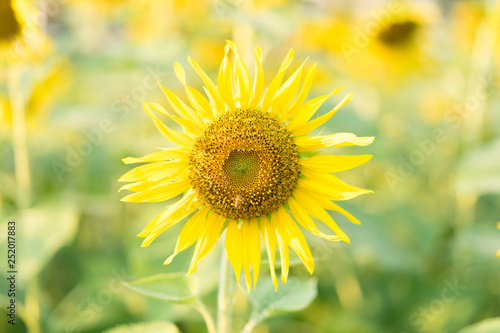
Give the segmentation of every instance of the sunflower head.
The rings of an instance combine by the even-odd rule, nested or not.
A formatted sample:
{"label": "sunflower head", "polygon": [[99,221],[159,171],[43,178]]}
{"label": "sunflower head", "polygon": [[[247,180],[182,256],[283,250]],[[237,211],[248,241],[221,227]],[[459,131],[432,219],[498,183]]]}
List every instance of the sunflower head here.
{"label": "sunflower head", "polygon": [[381,21],[373,36],[374,42],[389,52],[393,52],[397,54],[413,52],[417,51],[420,44],[426,42],[428,27],[439,19],[440,15],[439,7],[432,3],[407,3],[403,4],[399,4],[400,7],[389,15],[387,20]]}
{"label": "sunflower head", "polygon": [[213,210],[226,218],[235,220],[255,218],[272,213],[285,203],[295,188],[300,175],[299,154],[291,133],[284,125],[268,115],[255,110],[237,110],[225,113],[207,127],[202,136],[197,139],[190,156],[190,175],[191,183],[199,199]]}
{"label": "sunflower head", "polygon": [[377,38],[388,47],[403,47],[407,45],[413,41],[419,26],[418,23],[410,19],[398,22],[394,22],[377,33]]}
{"label": "sunflower head", "polygon": [[32,62],[42,59],[51,50],[49,39],[41,30],[38,21],[43,15],[35,6],[32,1],[26,0],[2,0],[0,3],[0,15],[2,22],[0,25],[0,60],[5,60],[9,63],[13,63],[24,60]]}
{"label": "sunflower head", "polygon": [[18,19],[15,13],[13,6],[12,0],[4,0],[0,2],[0,17],[2,17],[2,23],[0,26],[0,42],[8,41],[16,37],[21,31],[21,24]]}
{"label": "sunflower head", "polygon": [[[122,201],[149,202],[168,200],[182,194],[181,198],[150,222],[138,236],[145,237],[142,245],[147,246],[160,234],[171,226],[186,220],[173,253],[164,263],[169,264],[178,253],[196,244],[189,272],[194,272],[200,259],[206,256],[224,230],[226,254],[233,267],[238,281],[242,268],[245,274],[248,292],[252,284],[251,269],[254,286],[258,278],[261,256],[261,238],[266,247],[273,283],[278,287],[275,269],[276,247],[280,252],[282,282],[287,281],[290,246],[312,274],[314,267],[314,261],[299,225],[315,235],[333,241],[349,241],[348,236],[340,229],[327,210],[340,212],[355,224],[360,222],[332,201],[347,200],[370,191],[347,185],[331,173],[343,171],[364,163],[370,159],[369,155],[350,156],[322,155],[306,158],[304,153],[325,148],[354,145],[365,146],[373,142],[373,137],[359,138],[349,132],[320,136],[308,136],[307,133],[324,124],[344,105],[352,99],[353,94],[348,94],[328,112],[311,120],[314,114],[326,100],[340,91],[336,89],[329,94],[306,101],[316,70],[314,63],[305,74],[303,64],[284,81],[285,74],[293,59],[294,51],[290,51],[265,91],[261,48],[255,48],[255,72],[253,84],[247,67],[240,57],[234,44],[228,40],[216,85],[194,60],[189,61],[205,85],[206,97],[187,84],[184,70],[180,64],[175,64],[175,73],[186,90],[188,104],[171,91],[162,87],[170,107],[170,111],[155,103],[144,103],[144,108],[164,137],[179,146],[152,153],[140,158],[125,158],[124,163],[147,163],[128,172],[118,180],[129,183],[121,188],[135,192],[124,197]],[[158,117],[157,112],[182,126],[185,132],[172,130]],[[313,218],[325,223],[334,233],[328,235],[318,229]]]}

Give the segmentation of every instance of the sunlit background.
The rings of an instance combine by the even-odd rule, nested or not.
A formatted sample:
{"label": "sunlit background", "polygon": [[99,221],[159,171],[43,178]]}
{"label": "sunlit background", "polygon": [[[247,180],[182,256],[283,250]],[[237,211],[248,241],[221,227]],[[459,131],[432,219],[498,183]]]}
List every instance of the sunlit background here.
{"label": "sunlit background", "polygon": [[[173,250],[180,226],[174,227],[145,249],[136,236],[166,203],[122,204],[117,178],[131,168],[120,161],[127,156],[140,156],[170,144],[159,134],[141,106],[142,100],[165,104],[166,100],[156,81],[184,96],[172,69],[176,60],[186,67],[190,85],[203,91],[202,83],[187,62],[188,54],[216,79],[226,39],[234,40],[248,64],[253,64],[253,47],[261,45],[268,83],[290,47],[296,49],[295,69],[309,56],[308,65],[317,62],[318,74],[309,97],[320,96],[346,84],[345,92],[355,92],[357,96],[322,129],[324,133],[349,132],[377,138],[371,146],[336,149],[343,154],[374,154],[372,162],[341,175],[346,182],[373,190],[374,194],[340,204],[363,222],[361,226],[351,224],[340,215],[333,215],[351,238],[351,244],[330,243],[308,236],[316,261],[317,297],[300,312],[281,312],[257,325],[253,332],[372,333],[453,332],[486,319],[500,316],[500,258],[495,255],[500,246],[500,131],[500,1],[452,1],[200,0],[126,0],[0,0],[0,177],[1,291],[0,328],[1,332],[101,332],[121,324],[166,320],[175,323],[182,332],[207,332],[201,315],[190,307],[162,302],[125,288],[122,282],[166,272],[186,272],[192,251],[180,254],[170,267],[161,265]],[[17,221],[17,318],[15,327],[7,323],[6,241],[8,220]],[[202,262],[196,275],[200,280],[201,296],[215,314],[220,246]],[[242,290],[235,299],[233,329],[241,331],[253,307]],[[290,273],[300,280],[308,279],[304,267],[295,265]],[[319,112],[329,111],[342,96],[331,99]]]}

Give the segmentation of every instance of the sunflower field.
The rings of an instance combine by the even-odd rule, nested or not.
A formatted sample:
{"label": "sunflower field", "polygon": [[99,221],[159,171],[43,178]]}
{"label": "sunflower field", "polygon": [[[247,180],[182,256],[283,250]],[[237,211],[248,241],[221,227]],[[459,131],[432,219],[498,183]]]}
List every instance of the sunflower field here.
{"label": "sunflower field", "polygon": [[19,333],[145,333],[500,333],[500,0],[367,0],[343,1],[305,0],[0,0],[0,332]]}

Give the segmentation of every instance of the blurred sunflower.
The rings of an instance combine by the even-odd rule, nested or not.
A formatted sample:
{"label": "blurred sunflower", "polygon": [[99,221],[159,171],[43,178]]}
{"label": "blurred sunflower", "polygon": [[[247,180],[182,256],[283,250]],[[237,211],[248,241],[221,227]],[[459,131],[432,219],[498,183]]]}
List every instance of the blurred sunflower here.
{"label": "blurred sunflower", "polygon": [[432,4],[414,4],[414,5],[403,6],[400,10],[394,11],[390,17],[386,20],[382,20],[373,33],[370,44],[375,55],[380,59],[399,68],[406,69],[410,69],[422,63],[423,51],[422,44],[426,42],[424,39],[426,37],[424,33],[426,26],[436,19],[438,8]]}
{"label": "blurred sunflower", "polygon": [[[253,281],[249,270],[252,265],[254,288],[258,278],[261,258],[260,241],[261,235],[266,246],[273,283],[278,288],[275,266],[276,245],[280,252],[282,281],[286,284],[289,268],[289,246],[293,249],[312,275],[314,260],[301,230],[291,216],[306,230],[327,240],[349,242],[349,238],[337,225],[326,210],[332,210],[344,214],[353,224],[359,221],[332,201],[347,200],[370,191],[348,185],[329,173],[350,169],[369,161],[370,155],[348,156],[331,155],[311,156],[311,152],[324,148],[355,145],[364,146],[372,142],[374,137],[358,137],[350,132],[319,136],[305,135],[326,122],[344,105],[352,99],[353,93],[348,94],[328,113],[310,120],[321,105],[342,88],[337,89],[329,94],[305,101],[316,71],[316,64],[312,65],[307,72],[303,85],[299,88],[305,62],[282,84],[285,73],[295,55],[292,48],[265,92],[261,49],[255,48],[255,78],[252,86],[249,72],[233,43],[228,40],[216,85],[194,60],[189,61],[206,86],[207,99],[198,91],[187,85],[184,70],[179,63],[175,63],[175,73],[185,88],[190,106],[181,101],[172,91],[162,87],[170,105],[180,117],[171,114],[157,103],[144,104],[145,110],[163,136],[179,146],[152,153],[140,158],[125,157],[124,163],[148,163],[130,170],[118,180],[131,183],[120,188],[136,192],[123,198],[126,202],[155,202],[171,199],[184,192],[183,197],[151,221],[138,236],[145,238],[141,246],[147,246],[162,232],[189,216],[179,236],[174,252],[164,263],[169,264],[177,254],[197,242],[188,274],[195,272],[199,261],[206,256],[226,228],[225,248],[238,280],[243,267],[248,292]],[[168,128],[152,110],[165,115],[183,127],[184,133]],[[325,223],[335,234],[325,234],[318,229],[311,216]],[[233,64],[229,57],[231,49],[234,54]]]}
{"label": "blurred sunflower", "polygon": [[[26,125],[30,133],[37,133],[45,128],[44,120],[53,108],[56,101],[68,91],[72,78],[72,74],[69,62],[64,57],[50,63],[47,63],[29,71],[23,77],[29,89],[29,94],[19,94],[24,111],[24,115],[26,119]],[[12,129],[13,123],[12,97],[5,91],[0,91],[0,131],[7,133]]]}
{"label": "blurred sunflower", "polygon": [[50,44],[48,39],[40,30],[35,21],[40,17],[38,11],[30,1],[22,0],[4,0],[0,2],[0,16],[2,20],[0,27],[0,59],[3,61],[12,62],[21,59],[36,60],[47,53],[50,48]]}
{"label": "blurred sunflower", "polygon": [[363,81],[378,82],[382,79],[384,83],[383,87],[400,86],[402,78],[408,77],[408,72],[415,70],[420,71],[430,64],[430,57],[427,50],[431,40],[428,27],[439,18],[439,8],[433,3],[409,3],[405,4],[397,2],[380,9],[376,14],[357,21],[351,29],[350,35],[343,40],[341,45],[342,53],[346,62],[342,67],[352,76],[358,77]]}

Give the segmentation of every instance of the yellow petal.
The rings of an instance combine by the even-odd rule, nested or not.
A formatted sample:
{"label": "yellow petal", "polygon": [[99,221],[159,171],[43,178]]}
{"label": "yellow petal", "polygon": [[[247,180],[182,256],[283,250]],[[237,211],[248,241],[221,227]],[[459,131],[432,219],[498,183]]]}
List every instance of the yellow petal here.
{"label": "yellow petal", "polygon": [[253,271],[254,286],[254,290],[256,290],[256,284],[258,279],[260,267],[261,257],[261,252],[259,227],[258,223],[256,219],[252,219],[249,226],[248,231],[248,251]]}
{"label": "yellow petal", "polygon": [[350,93],[345,96],[332,110],[325,114],[315,119],[310,121],[307,123],[297,127],[292,133],[297,136],[306,134],[318,127],[327,121],[343,106],[352,100],[354,93]]}
{"label": "yellow petal", "polygon": [[332,135],[322,136],[312,136],[314,137],[305,136],[295,137],[295,143],[298,147],[298,151],[310,151],[322,148],[329,148],[336,147],[357,145],[358,146],[366,146],[372,143],[375,137],[358,137],[352,133],[337,133]]}
{"label": "yellow petal", "polygon": [[145,191],[130,194],[121,199],[121,201],[128,202],[155,202],[164,201],[175,197],[183,192],[190,187],[190,180],[188,178],[174,182],[167,183]]}
{"label": "yellow petal", "polygon": [[275,229],[271,225],[266,216],[262,216],[261,221],[260,228],[262,237],[264,240],[266,247],[270,268],[271,277],[276,290],[278,289],[278,284],[275,270],[276,248],[276,240]]}
{"label": "yellow petal", "polygon": [[308,245],[301,231],[283,207],[280,207],[277,212],[279,219],[279,223],[282,227],[284,231],[288,234],[287,239],[290,246],[300,258],[308,270],[311,275],[314,269],[314,260],[311,253]]}
{"label": "yellow petal", "polygon": [[318,230],[314,222],[310,217],[305,208],[296,200],[291,196],[288,201],[292,214],[297,221],[307,230],[317,236],[327,240],[334,241],[340,241],[344,239],[337,235],[328,235],[323,233]]}
{"label": "yellow petal", "polygon": [[138,237],[145,237],[153,233],[157,233],[163,226],[166,220],[171,221],[183,218],[195,210],[200,206],[199,202],[196,199],[196,194],[193,189],[189,189],[186,193],[181,199],[170,206],[159,215],[152,220],[148,224],[138,235]]}
{"label": "yellow petal", "polygon": [[239,253],[242,265],[245,273],[247,294],[250,292],[252,281],[250,274],[250,265],[252,266],[253,272],[253,276],[254,290],[256,287],[260,266],[261,255],[260,248],[260,241],[259,226],[256,219],[252,219],[248,221],[242,221],[240,228],[241,235],[239,240],[242,248],[241,254]]}
{"label": "yellow petal", "polygon": [[176,62],[174,66],[174,71],[177,77],[181,83],[185,88],[186,94],[190,102],[194,109],[206,119],[215,120],[215,113],[211,108],[209,103],[203,95],[195,89],[187,85],[186,80],[185,73],[183,68],[181,64]]}
{"label": "yellow petal", "polygon": [[294,102],[290,106],[286,108],[284,112],[277,117],[282,122],[283,122],[295,116],[295,115],[301,107],[307,97],[309,91],[313,81],[316,70],[316,63],[314,63],[309,70],[306,76],[304,83],[300,92]]}
{"label": "yellow petal", "polygon": [[372,155],[358,155],[354,156],[336,155],[319,155],[313,157],[301,160],[300,163],[303,167],[314,171],[329,172],[338,172],[346,170],[351,169],[367,162],[372,158]]}
{"label": "yellow petal", "polygon": [[225,110],[225,105],[217,88],[214,83],[198,64],[198,63],[193,60],[188,56],[188,60],[192,66],[198,74],[204,83],[208,91],[209,95],[214,100],[216,115],[222,114]]}
{"label": "yellow petal", "polygon": [[226,231],[225,242],[225,247],[227,256],[229,261],[233,267],[237,283],[241,288],[239,280],[241,272],[242,264],[242,255],[243,249],[242,247],[243,237],[241,232],[236,221],[232,220],[229,224]]}
{"label": "yellow petal", "polygon": [[275,95],[271,103],[272,104],[270,113],[271,117],[283,112],[288,104],[290,104],[295,97],[299,88],[302,71],[307,59],[306,59],[298,69],[288,78]]}
{"label": "yellow petal", "polygon": [[199,136],[203,133],[203,129],[198,125],[194,122],[188,119],[173,116],[166,111],[160,104],[156,103],[149,103],[149,106],[154,110],[165,115],[174,121],[181,125],[184,130],[185,134],[186,134],[191,137],[195,138]]}
{"label": "yellow petal", "polygon": [[249,71],[239,55],[235,45],[233,42],[228,40],[227,44],[233,51],[235,55],[234,62],[234,67],[236,86],[239,92],[240,108],[243,109],[248,109],[250,99],[251,89],[251,84]]}
{"label": "yellow petal", "polygon": [[242,242],[242,246],[243,250],[241,256],[242,261],[242,265],[244,272],[245,276],[246,288],[247,293],[249,293],[251,288],[252,280],[251,282],[250,267],[249,242],[248,235],[249,237],[249,227],[250,221],[245,220],[241,222],[241,232],[243,236],[241,240]]}
{"label": "yellow petal", "polygon": [[208,212],[208,208],[203,208],[189,219],[184,226],[181,231],[178,238],[175,249],[173,254],[165,260],[164,265],[170,264],[176,255],[190,247],[192,245],[200,238],[206,216]]}
{"label": "yellow petal", "polygon": [[127,184],[121,187],[118,192],[120,192],[123,190],[127,190],[137,192],[143,192],[178,180],[187,179],[189,176],[189,170],[185,168],[175,169],[171,168],[171,169],[162,170],[162,171],[155,172],[153,176],[141,178],[129,184]]}
{"label": "yellow petal", "polygon": [[[357,224],[361,224],[361,222],[351,214],[330,200],[330,195],[323,195],[318,193],[314,193],[300,186],[300,189],[307,192],[316,202],[324,208],[328,210],[330,210],[338,212],[342,214],[349,219],[351,223]],[[290,199],[295,199],[291,198],[290,197],[289,202],[290,204]],[[304,207],[304,212],[306,212],[305,208]],[[289,206],[292,208],[292,205]]]}
{"label": "yellow petal", "polygon": [[267,90],[264,96],[262,107],[262,112],[267,112],[271,106],[271,102],[280,86],[285,73],[290,64],[293,59],[294,55],[294,50],[292,49],[288,52],[287,56],[280,67],[277,74],[273,79],[269,85]]}
{"label": "yellow petal", "polygon": [[328,213],[313,199],[313,195],[309,192],[305,192],[303,189],[297,188],[294,193],[294,196],[297,201],[301,202],[304,206],[308,208],[308,212],[314,217],[318,219],[324,223],[333,231],[345,241],[349,243],[350,242],[348,237],[338,226]]}
{"label": "yellow petal", "polygon": [[314,190],[320,193],[332,193],[332,200],[348,200],[362,194],[368,194],[373,193],[372,191],[363,189],[349,185],[345,183],[337,177],[324,172],[313,171],[305,168],[301,171],[308,179],[301,178],[298,182],[309,187],[314,187]]}
{"label": "yellow petal", "polygon": [[165,95],[169,103],[174,110],[182,117],[190,120],[196,123],[201,128],[205,127],[204,123],[199,115],[190,107],[186,104],[176,95],[172,91],[162,86],[158,81],[158,83]]}
{"label": "yellow petal", "polygon": [[166,161],[154,162],[139,166],[130,170],[119,178],[117,182],[138,182],[155,181],[163,179],[167,177],[171,177],[179,171],[186,170],[189,164],[189,160],[182,160],[178,161]]}
{"label": "yellow petal", "polygon": [[338,188],[334,185],[331,184],[325,185],[325,183],[317,180],[307,179],[300,179],[297,188],[301,188],[306,190],[323,196],[329,200],[343,201],[352,199],[360,195],[372,193],[372,192],[366,190],[350,191],[346,191]]}
{"label": "yellow petal", "polygon": [[187,147],[174,147],[170,148],[165,148],[164,150],[148,154],[142,157],[136,158],[128,157],[121,160],[126,164],[142,163],[162,161],[179,159],[183,160],[188,161],[189,155],[189,151]]}
{"label": "yellow petal", "polygon": [[336,211],[342,214],[347,218],[353,223],[356,224],[361,224],[361,222],[351,214],[336,204],[330,201],[325,207],[326,209]]}
{"label": "yellow petal", "polygon": [[146,247],[161,233],[168,228],[176,224],[199,207],[199,203],[194,200],[195,196],[195,192],[193,190],[189,190],[181,199],[174,204],[170,206],[163,212],[152,220],[148,224],[141,232],[138,236],[141,237],[148,237],[143,242],[141,246]]}
{"label": "yellow petal", "polygon": [[345,87],[340,87],[330,93],[330,94],[317,97],[312,99],[306,103],[301,106],[297,112],[297,113],[290,121],[287,125],[288,130],[292,131],[301,126],[305,124],[316,112],[327,99],[332,96],[338,93],[338,92]]}
{"label": "yellow petal", "polygon": [[218,78],[218,87],[221,97],[228,108],[233,111],[236,109],[235,106],[234,99],[232,91],[232,77],[231,64],[229,60],[228,54],[230,50],[229,44],[225,46],[225,54],[222,62],[220,68]]}
{"label": "yellow petal", "polygon": [[173,130],[169,128],[160,120],[158,118],[152,111],[150,107],[147,103],[143,102],[144,109],[148,115],[152,118],[154,122],[156,127],[165,138],[170,141],[181,146],[190,146],[194,145],[194,140],[185,134],[181,132]]}
{"label": "yellow petal", "polygon": [[196,271],[198,262],[206,256],[216,243],[222,231],[223,224],[225,218],[213,212],[206,218],[204,229],[202,234],[198,240],[196,246],[191,262],[188,272],[188,276]]}
{"label": "yellow petal", "polygon": [[286,284],[289,272],[289,257],[288,236],[287,232],[281,227],[279,214],[275,211],[271,216],[271,225],[274,229],[280,254],[281,264],[281,279],[284,284]]}
{"label": "yellow petal", "polygon": [[263,92],[264,84],[264,71],[262,65],[262,52],[258,45],[255,49],[255,72],[254,85],[251,96],[250,100],[249,109],[256,109],[260,101]]}

